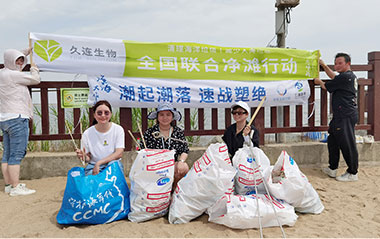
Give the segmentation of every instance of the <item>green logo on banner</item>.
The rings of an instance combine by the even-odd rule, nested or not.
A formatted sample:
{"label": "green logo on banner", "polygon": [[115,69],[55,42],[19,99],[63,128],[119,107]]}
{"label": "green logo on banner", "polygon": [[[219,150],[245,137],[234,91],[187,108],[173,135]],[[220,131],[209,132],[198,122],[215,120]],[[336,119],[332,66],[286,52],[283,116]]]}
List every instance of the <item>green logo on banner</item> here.
{"label": "green logo on banner", "polygon": [[35,42],[34,47],[34,52],[43,59],[48,62],[51,62],[58,58],[62,53],[62,48],[59,43],[54,40],[39,40]]}

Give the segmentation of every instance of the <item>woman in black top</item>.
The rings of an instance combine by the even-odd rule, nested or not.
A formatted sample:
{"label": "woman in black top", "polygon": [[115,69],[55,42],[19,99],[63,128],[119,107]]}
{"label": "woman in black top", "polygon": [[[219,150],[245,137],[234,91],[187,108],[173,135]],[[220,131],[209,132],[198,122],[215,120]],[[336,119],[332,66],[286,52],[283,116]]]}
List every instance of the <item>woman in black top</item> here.
{"label": "woman in black top", "polygon": [[[163,103],[158,106],[157,110],[152,112],[148,115],[148,119],[156,119],[157,123],[151,128],[147,129],[144,133],[144,137],[146,144],[147,148],[152,149],[164,149],[175,150],[175,172],[174,177],[173,190],[175,187],[177,182],[183,177],[184,177],[189,170],[189,167],[185,161],[187,160],[189,150],[188,145],[184,136],[184,132],[178,127],[171,122],[181,119],[181,114],[173,108],[171,104],[167,103]],[[140,146],[142,148],[144,147],[141,143]]]}
{"label": "woman in black top", "polygon": [[[252,125],[247,127],[247,119],[250,115],[250,107],[244,102],[240,101],[235,104],[231,106],[231,110],[233,117],[236,122],[227,128],[222,138],[227,145],[229,154],[230,154],[231,162],[233,157],[238,149],[243,147],[244,142],[252,141],[254,147],[259,147],[259,133],[257,129]],[[250,133],[252,129],[255,132],[250,140]]]}

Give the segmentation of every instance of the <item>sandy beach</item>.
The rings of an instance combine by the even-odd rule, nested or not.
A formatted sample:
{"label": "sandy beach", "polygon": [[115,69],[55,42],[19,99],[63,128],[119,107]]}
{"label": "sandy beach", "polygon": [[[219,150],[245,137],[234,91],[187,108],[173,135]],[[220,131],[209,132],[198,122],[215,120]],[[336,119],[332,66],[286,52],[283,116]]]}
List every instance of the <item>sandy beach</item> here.
{"label": "sandy beach", "polygon": [[[35,194],[27,196],[11,197],[2,191],[0,195],[0,206],[1,210],[0,217],[1,224],[0,231],[0,237],[178,237],[184,238],[199,237],[260,237],[259,229],[241,230],[231,229],[224,226],[208,222],[208,216],[204,214],[187,224],[175,225],[169,224],[167,216],[142,223],[132,223],[126,219],[103,225],[96,225],[62,226],[56,223],[56,216],[60,208],[66,183],[66,177],[51,177],[35,180],[23,181],[28,187],[38,190]],[[300,167],[318,193],[326,209],[320,215],[300,214],[294,227],[283,227],[287,237],[380,237],[380,165],[372,166],[360,166],[359,173],[359,181],[347,183],[339,182],[324,175],[319,168]],[[273,228],[263,228],[264,237],[282,237],[279,227]],[[4,189],[4,181],[0,179],[0,189]],[[343,173],[344,168],[340,168],[338,173]]]}

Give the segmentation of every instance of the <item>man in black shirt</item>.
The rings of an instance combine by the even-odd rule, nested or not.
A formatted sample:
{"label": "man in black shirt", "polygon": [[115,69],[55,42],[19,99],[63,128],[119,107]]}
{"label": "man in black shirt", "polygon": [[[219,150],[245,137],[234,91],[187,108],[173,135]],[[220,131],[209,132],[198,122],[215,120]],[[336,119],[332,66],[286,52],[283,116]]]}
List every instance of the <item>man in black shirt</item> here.
{"label": "man in black shirt", "polygon": [[[323,172],[339,181],[358,181],[357,171],[358,173],[358,153],[356,145],[355,132],[355,125],[358,120],[358,115],[356,99],[357,84],[357,80],[350,67],[351,61],[350,56],[345,53],[338,53],[335,57],[334,69],[340,74],[336,75],[320,58],[319,63],[322,66],[326,73],[332,80],[328,81],[325,83],[318,78],[313,80],[315,83],[320,85],[322,89],[326,90],[332,94],[332,105],[333,117],[329,125],[328,147],[329,155],[329,167],[322,170]],[[343,175],[336,177],[336,171],[339,165],[340,149],[348,167],[347,171]]]}

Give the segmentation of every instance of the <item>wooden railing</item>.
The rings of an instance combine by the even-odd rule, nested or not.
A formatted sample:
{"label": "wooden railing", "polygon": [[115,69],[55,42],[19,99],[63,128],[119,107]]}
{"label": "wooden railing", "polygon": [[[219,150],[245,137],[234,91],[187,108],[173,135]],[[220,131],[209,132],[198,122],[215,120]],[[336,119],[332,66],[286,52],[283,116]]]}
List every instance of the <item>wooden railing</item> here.
{"label": "wooden railing", "polygon": [[[313,80],[309,80],[311,93],[308,106],[298,105],[294,107],[286,106],[283,107],[283,125],[278,127],[277,120],[277,107],[262,107],[254,120],[254,124],[260,133],[260,142],[264,143],[264,134],[327,131],[330,111],[331,110],[329,93],[319,89],[319,86],[315,86]],[[61,108],[60,88],[81,88],[88,87],[87,82],[43,82],[29,88],[34,92],[38,91],[40,95],[41,111],[41,134],[34,134],[31,130],[30,140],[69,140],[70,136],[65,128],[65,109]],[[358,81],[358,101],[359,121],[355,129],[366,130],[368,134],[373,134],[376,140],[380,140],[380,120],[378,120],[380,113],[380,94],[380,52],[371,52],[369,55],[369,64],[361,65],[352,65],[352,71],[357,71],[368,72],[368,78],[360,78]],[[224,131],[231,123],[231,110],[228,108],[215,108],[211,109],[211,124],[206,126],[205,123],[205,109],[199,108],[197,111],[197,129],[191,129],[191,109],[183,109],[184,115],[184,131],[186,136],[222,135]],[[52,130],[52,126],[49,122],[49,96],[48,92],[56,91],[57,111],[57,129]],[[132,113],[132,108],[120,108],[120,125],[124,128],[125,132],[132,129],[133,116]],[[148,121],[147,119],[148,109],[144,108],[141,111],[141,123],[143,131],[148,128]],[[72,125],[77,125],[80,119],[80,109],[73,109]],[[126,132],[125,140],[126,150],[130,150],[134,142]],[[73,136],[76,140],[81,138],[80,128],[76,127],[73,132]],[[220,115],[224,115],[224,125],[218,125],[218,119]],[[137,138],[139,134],[136,129],[133,133]],[[320,104],[315,103],[316,99],[320,99]],[[254,112],[256,108],[252,108],[250,112]],[[90,113],[90,123],[93,117]],[[58,132],[53,135],[49,132]],[[305,117],[306,111],[309,118]],[[31,127],[34,122],[30,122]],[[319,123],[316,123],[318,118]]]}

